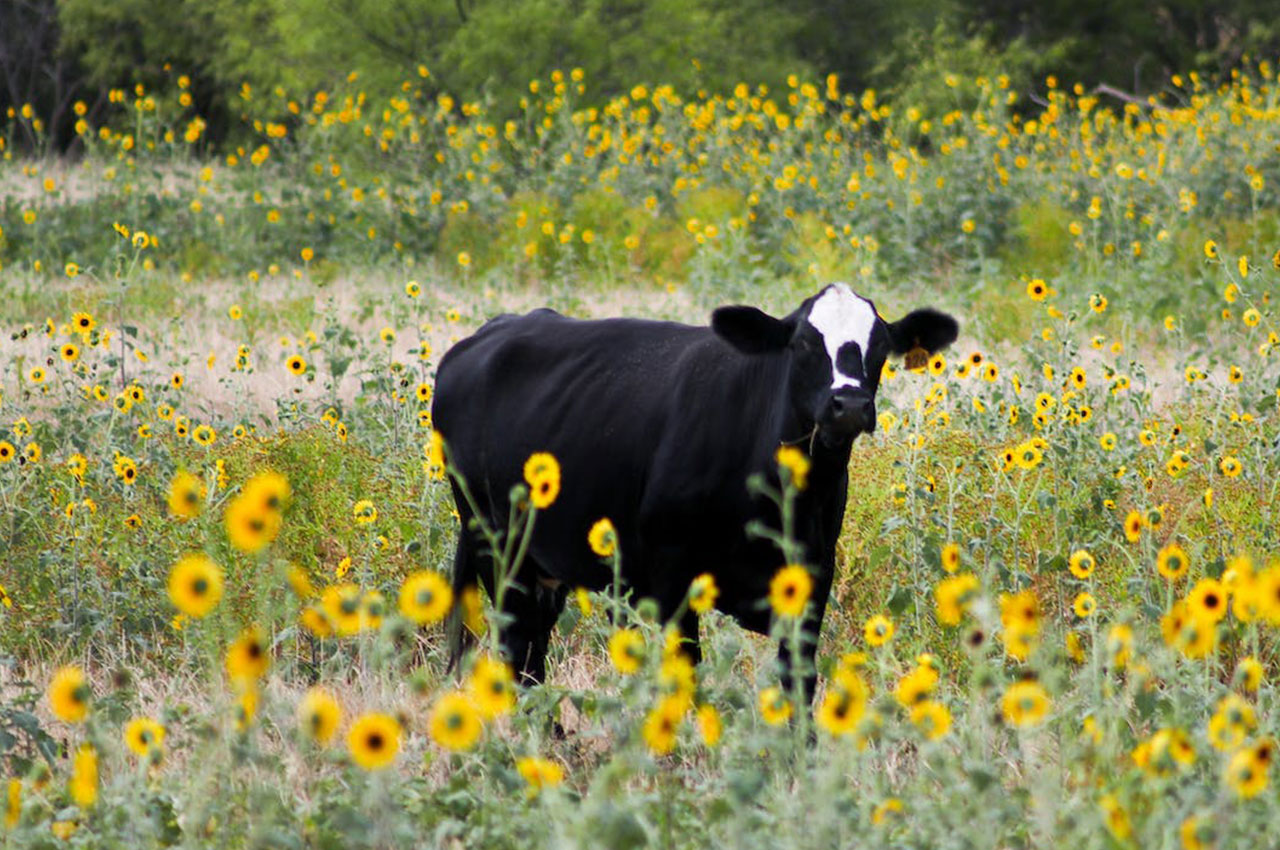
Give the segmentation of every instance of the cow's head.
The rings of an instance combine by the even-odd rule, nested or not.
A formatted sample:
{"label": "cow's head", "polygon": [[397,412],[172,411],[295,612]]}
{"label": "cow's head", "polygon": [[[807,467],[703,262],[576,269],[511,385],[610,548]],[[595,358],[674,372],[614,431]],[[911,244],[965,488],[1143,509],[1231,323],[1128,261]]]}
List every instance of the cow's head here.
{"label": "cow's head", "polygon": [[739,350],[749,354],[790,352],[790,385],[792,402],[799,414],[818,427],[818,434],[828,446],[844,442],[860,433],[874,431],[876,416],[874,401],[884,361],[891,355],[903,355],[920,348],[931,354],[949,345],[958,336],[958,324],[953,317],[929,308],[918,309],[891,323],[880,318],[872,302],[853,292],[847,285],[837,282],[806,301],[794,312],[781,320],[749,306],[722,307],[714,311],[711,324],[715,333]]}

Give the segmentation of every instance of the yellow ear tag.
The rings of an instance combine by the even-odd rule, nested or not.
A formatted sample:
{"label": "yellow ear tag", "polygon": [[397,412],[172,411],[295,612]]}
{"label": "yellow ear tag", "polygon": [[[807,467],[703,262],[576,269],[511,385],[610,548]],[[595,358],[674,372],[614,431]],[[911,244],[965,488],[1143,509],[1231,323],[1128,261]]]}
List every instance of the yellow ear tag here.
{"label": "yellow ear tag", "polygon": [[904,354],[904,367],[909,370],[916,370],[925,368],[929,358],[928,352],[920,346],[916,346]]}

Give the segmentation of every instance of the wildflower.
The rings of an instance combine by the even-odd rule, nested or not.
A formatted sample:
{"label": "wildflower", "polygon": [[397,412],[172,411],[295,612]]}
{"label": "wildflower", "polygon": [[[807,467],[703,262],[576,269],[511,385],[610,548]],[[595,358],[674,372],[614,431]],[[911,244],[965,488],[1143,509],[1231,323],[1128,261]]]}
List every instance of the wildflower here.
{"label": "wildflower", "polygon": [[710,573],[703,573],[695,578],[689,588],[689,602],[691,610],[698,614],[704,614],[713,608],[719,595],[719,591],[714,578]]}
{"label": "wildflower", "polygon": [[286,361],[286,368],[295,375],[301,375],[307,370],[307,364],[305,359],[299,355],[292,355]]}
{"label": "wildflower", "polygon": [[1001,706],[1002,713],[1006,721],[1017,727],[1033,727],[1042,723],[1050,708],[1050,699],[1042,686],[1033,681],[1020,681],[1009,686],[1002,699]]}
{"label": "wildflower", "polygon": [[939,678],[938,673],[932,666],[918,665],[912,671],[899,679],[894,691],[895,699],[904,707],[914,706],[928,697],[936,687]]}
{"label": "wildflower", "polygon": [[240,684],[251,683],[265,674],[270,660],[261,630],[254,626],[243,631],[234,643],[228,649],[225,661],[225,667],[230,680]]}
{"label": "wildflower", "polygon": [[935,586],[934,591],[938,621],[944,625],[958,626],[969,605],[977,595],[980,585],[976,576],[967,573],[945,578]]}
{"label": "wildflower", "polygon": [[539,452],[530,456],[524,466],[524,477],[530,488],[530,500],[534,507],[540,510],[550,507],[559,494],[561,479],[560,465],[552,454],[545,452]]}
{"label": "wildflower", "polygon": [[592,525],[588,534],[588,543],[592,551],[601,558],[608,558],[613,556],[617,548],[617,532],[609,518],[601,518]]}
{"label": "wildflower", "polygon": [[353,507],[353,515],[356,522],[360,524],[369,524],[375,522],[379,516],[376,508],[371,500],[365,499],[356,502]]}
{"label": "wildflower", "polygon": [[670,754],[675,746],[679,724],[687,708],[687,697],[683,695],[672,695],[663,698],[647,715],[642,730],[642,736],[650,751],[659,756]]}
{"label": "wildflower", "polygon": [[708,703],[697,707],[696,718],[700,733],[704,743],[707,747],[714,748],[718,743],[722,734],[723,726],[720,714],[716,708]]}
{"label": "wildflower", "polygon": [[327,744],[333,737],[341,723],[342,713],[339,704],[329,691],[316,685],[308,690],[298,705],[297,714],[299,728],[305,736],[321,744]]}
{"label": "wildflower", "polygon": [[780,468],[787,470],[789,483],[798,490],[803,491],[807,486],[807,478],[811,464],[810,460],[801,449],[791,445],[784,445],[779,447],[775,455],[776,460]]}
{"label": "wildflower", "polygon": [[837,671],[829,685],[827,692],[816,713],[816,721],[818,726],[836,738],[856,730],[865,713],[869,696],[869,689],[861,677],[855,671],[842,669]]}
{"label": "wildflower", "polygon": [[1092,574],[1096,565],[1095,559],[1088,551],[1081,549],[1072,553],[1068,563],[1068,567],[1073,576],[1081,580],[1088,579]]}
{"label": "wildflower", "polygon": [[1256,730],[1257,726],[1256,714],[1251,704],[1236,694],[1227,694],[1218,704],[1208,723],[1207,736],[1212,746],[1221,751],[1231,751],[1243,745],[1248,736]]}
{"label": "wildflower", "polygon": [[55,716],[66,723],[82,723],[87,716],[92,693],[81,668],[74,666],[66,666],[56,672],[48,688],[47,697],[51,709]]}
{"label": "wildflower", "polygon": [[954,574],[957,570],[960,563],[961,556],[961,552],[959,544],[951,541],[943,546],[940,553],[940,560],[942,568],[948,573]]}
{"label": "wildflower", "polygon": [[630,675],[636,673],[644,659],[644,641],[640,632],[634,629],[621,629],[614,633],[609,639],[609,654],[614,667],[623,675]]}
{"label": "wildflower", "polygon": [[97,802],[99,776],[97,752],[92,745],[86,743],[79,746],[74,759],[72,773],[68,788],[72,800],[82,809],[88,809]]}
{"label": "wildflower", "polygon": [[867,620],[864,629],[864,636],[868,645],[874,648],[882,646],[892,639],[894,632],[894,625],[890,619],[882,615],[875,615]]}
{"label": "wildflower", "polygon": [[769,600],[775,614],[779,616],[798,617],[803,613],[812,591],[812,579],[806,567],[792,563],[780,569],[771,580]]}
{"label": "wildflower", "polygon": [[1261,663],[1254,656],[1249,656],[1240,660],[1236,668],[1235,677],[1245,691],[1256,692],[1261,684],[1264,673]]}
{"label": "wildflower", "polygon": [[399,610],[401,614],[420,626],[433,624],[443,619],[453,605],[453,595],[452,588],[440,574],[432,570],[423,570],[414,573],[407,577],[401,587],[399,595]]}
{"label": "wildflower", "polygon": [[203,481],[189,472],[184,470],[177,472],[170,482],[168,496],[168,505],[170,513],[180,518],[187,519],[194,517],[199,513],[201,503],[204,499],[207,492]]}
{"label": "wildflower", "polygon": [[884,826],[889,820],[889,818],[901,814],[904,808],[901,800],[897,798],[889,798],[875,807],[872,813],[871,819],[874,826]]}
{"label": "wildflower", "polygon": [[1187,597],[1188,610],[1194,616],[1206,618],[1214,622],[1219,622],[1226,616],[1227,610],[1228,593],[1220,581],[1212,578],[1205,578],[1198,581]]}
{"label": "wildflower", "polygon": [[1038,302],[1042,301],[1050,294],[1050,290],[1044,280],[1037,278],[1029,282],[1026,289],[1027,295],[1033,300]]}
{"label": "wildflower", "polygon": [[793,708],[791,703],[779,687],[770,686],[759,693],[759,706],[763,719],[770,725],[777,725],[787,721],[791,716]]}
{"label": "wildflower", "polygon": [[526,782],[530,796],[535,796],[545,789],[553,788],[561,784],[564,777],[564,769],[560,764],[554,761],[537,757],[526,757],[518,760],[516,764],[517,771]]}
{"label": "wildflower", "polygon": [[1092,594],[1085,592],[1077,594],[1073,602],[1073,610],[1077,617],[1084,619],[1090,617],[1096,609],[1096,601]]}
{"label": "wildflower", "polygon": [[510,666],[504,662],[482,655],[477,661],[467,682],[467,690],[482,718],[486,720],[491,720],[509,712],[515,706],[516,698],[513,674]]}
{"label": "wildflower", "polygon": [[1184,550],[1177,544],[1173,543],[1162,548],[1157,555],[1157,569],[1161,576],[1170,581],[1174,581],[1185,575],[1191,563]]}
{"label": "wildflower", "polygon": [[[390,715],[379,713],[367,713],[356,719],[348,733],[347,742],[350,755],[357,765],[367,771],[383,769],[393,763],[400,748],[401,728],[397,720]],[[434,714],[432,732],[435,738]]]}
{"label": "wildflower", "polygon": [[1219,467],[1220,472],[1226,477],[1231,478],[1238,477],[1243,469],[1238,459],[1233,456],[1225,456],[1220,460]]}
{"label": "wildflower", "polygon": [[936,740],[946,735],[950,728],[952,720],[951,713],[944,703],[933,700],[926,700],[915,705],[910,712],[910,717],[912,724],[921,730],[928,741]]}
{"label": "wildflower", "polygon": [[207,616],[217,605],[223,594],[223,572],[210,558],[202,554],[189,554],[182,558],[171,568],[168,581],[169,598],[175,607],[186,616],[199,619]]}
{"label": "wildflower", "polygon": [[149,717],[136,717],[127,724],[123,733],[124,741],[130,751],[141,759],[153,759],[153,752],[162,752],[163,744],[166,734],[166,730],[159,722]]}
{"label": "wildflower", "polygon": [[1106,825],[1108,830],[1116,840],[1124,842],[1132,835],[1132,826],[1127,813],[1117,797],[1113,794],[1106,794],[1100,799],[1099,804],[1103,812]]}
{"label": "wildflower", "polygon": [[1218,255],[1218,248],[1217,244],[1214,240],[1210,239],[1205,241],[1203,247],[1203,251],[1206,258],[1211,259],[1215,259]]}
{"label": "wildflower", "polygon": [[1234,754],[1228,763],[1224,776],[1225,783],[1241,798],[1248,799],[1255,797],[1267,787],[1269,762],[1259,759],[1255,747],[1241,749]]}
{"label": "wildflower", "polygon": [[1126,517],[1123,525],[1126,538],[1130,543],[1136,543],[1140,539],[1142,530],[1146,522],[1142,514],[1137,511],[1130,511]]}

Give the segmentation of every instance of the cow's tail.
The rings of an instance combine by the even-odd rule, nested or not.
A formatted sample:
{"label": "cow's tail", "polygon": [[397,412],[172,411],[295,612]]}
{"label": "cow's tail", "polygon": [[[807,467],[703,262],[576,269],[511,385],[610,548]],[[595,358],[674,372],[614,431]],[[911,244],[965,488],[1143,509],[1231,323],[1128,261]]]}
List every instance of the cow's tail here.
{"label": "cow's tail", "polygon": [[452,580],[453,604],[446,625],[448,656],[447,673],[457,669],[463,655],[475,642],[475,636],[469,626],[470,610],[478,600],[476,560],[467,550],[467,543],[463,538],[465,531],[459,535],[458,548]]}

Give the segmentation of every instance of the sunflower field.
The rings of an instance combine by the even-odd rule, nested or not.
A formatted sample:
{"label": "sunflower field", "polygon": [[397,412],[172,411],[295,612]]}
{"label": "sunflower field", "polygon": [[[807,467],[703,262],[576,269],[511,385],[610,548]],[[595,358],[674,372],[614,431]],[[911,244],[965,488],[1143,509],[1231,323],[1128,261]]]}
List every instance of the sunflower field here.
{"label": "sunflower field", "polygon": [[[236,91],[251,144],[214,151],[180,71],[161,89],[114,90],[105,122],[77,124],[73,155],[55,157],[33,108],[14,108],[0,128],[0,833],[8,847],[563,847],[1222,848],[1255,846],[1280,816],[1277,758],[1280,601],[1280,330],[1272,297],[1280,283],[1280,81],[1265,61],[1218,80],[1173,76],[1159,97],[1122,99],[1050,78],[1019,92],[1003,74],[942,76],[932,106],[882,102],[875,91],[845,92],[836,77],[690,94],[644,82],[602,107],[585,106],[583,72],[558,70],[505,97],[501,122],[487,104],[425,96],[421,66],[389,97],[364,92],[358,73],[321,92]],[[446,349],[494,314],[550,306],[572,316],[635,315],[704,323],[715,305],[749,302],[780,314],[837,279],[873,299],[888,319],[929,303],[961,319],[961,340],[917,369],[889,365],[880,384],[878,429],[855,442],[837,576],[819,647],[820,685],[812,706],[781,687],[774,642],[718,614],[709,575],[689,588],[705,651],[695,666],[652,604],[619,588],[573,594],[554,634],[546,685],[522,688],[498,650],[492,601],[449,588],[457,524],[444,449],[429,419],[435,366]],[[561,485],[554,456],[533,457],[511,527],[485,530],[495,551],[513,553],[530,516],[553,507]],[[809,566],[780,559],[771,597],[775,637],[794,634],[810,594]],[[588,538],[606,575],[623,555],[606,517]],[[447,670],[446,623],[457,617],[474,639],[458,670]],[[804,487],[806,457],[779,453],[788,487]]]}

